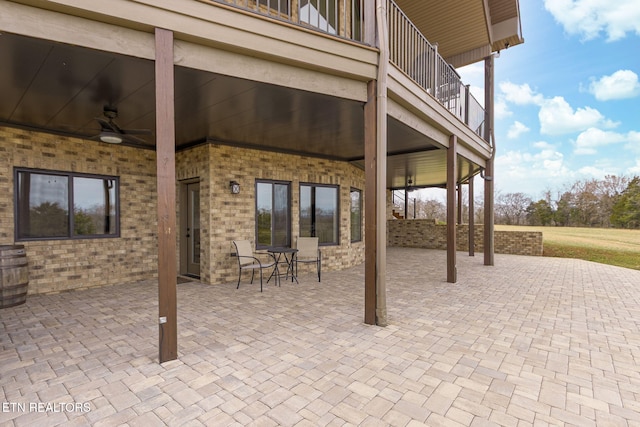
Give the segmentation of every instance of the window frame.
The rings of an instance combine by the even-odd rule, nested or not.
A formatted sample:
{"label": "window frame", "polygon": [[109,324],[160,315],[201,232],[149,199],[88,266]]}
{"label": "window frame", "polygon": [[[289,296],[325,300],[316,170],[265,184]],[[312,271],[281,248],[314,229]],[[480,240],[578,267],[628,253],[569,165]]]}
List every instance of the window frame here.
{"label": "window frame", "polygon": [[[14,240],[18,242],[27,241],[72,240],[103,239],[121,238],[120,217],[120,181],[118,176],[103,175],[86,173],[72,172],[34,168],[14,167],[14,195],[13,199],[14,203]],[[67,203],[68,215],[67,224],[68,230],[66,236],[28,237],[21,236],[20,231],[21,218],[20,214],[19,191],[19,174],[24,173],[39,175],[45,175],[58,176],[67,178]],[[115,213],[114,217],[115,225],[115,232],[112,234],[87,234],[75,235],[74,188],[74,178],[85,178],[103,180],[113,180],[115,189]]]}
{"label": "window frame", "polygon": [[[337,227],[336,234],[336,242],[319,242],[319,246],[339,246],[341,239],[341,214],[340,207],[341,205],[340,186],[332,184],[324,184],[305,182],[300,182],[299,187],[299,198],[300,196],[299,205],[299,235],[302,236],[302,186],[311,188],[312,207],[314,206],[313,201],[315,198],[315,188],[332,188],[336,190],[336,211],[337,215],[336,226]],[[311,237],[317,237],[312,234],[315,234],[316,228],[313,222],[313,218],[314,214],[311,219],[312,223],[312,228]]]}
{"label": "window frame", "polygon": [[259,212],[258,205],[258,184],[270,184],[272,188],[271,197],[272,208],[271,227],[271,242],[273,242],[274,222],[273,207],[275,204],[275,191],[273,191],[274,185],[285,185],[287,188],[287,222],[286,238],[287,242],[284,246],[291,247],[292,237],[292,188],[291,181],[263,179],[256,179],[254,184],[255,198],[255,210],[254,214],[255,224],[255,245],[256,249],[266,249],[274,247],[280,247],[280,245],[265,245],[259,243],[259,223],[258,216]]}
{"label": "window frame", "polygon": [[[363,233],[362,229],[363,223],[363,201],[362,199],[363,191],[357,188],[351,187],[350,190],[350,238],[352,243],[357,242],[361,242],[363,239]],[[358,239],[353,239],[353,234],[354,227],[352,214],[353,210],[353,205],[351,195],[354,193],[358,193],[358,206],[359,220],[357,225],[358,227]]]}

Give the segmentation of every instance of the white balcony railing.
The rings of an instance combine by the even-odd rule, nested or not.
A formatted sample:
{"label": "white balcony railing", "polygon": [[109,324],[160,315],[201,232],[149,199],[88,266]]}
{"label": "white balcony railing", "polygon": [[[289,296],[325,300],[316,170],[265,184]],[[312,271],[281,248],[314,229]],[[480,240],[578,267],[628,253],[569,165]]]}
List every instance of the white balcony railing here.
{"label": "white balcony railing", "polygon": [[[432,45],[397,5],[393,0],[386,0],[388,17],[390,61],[479,135],[484,137],[484,109],[462,82],[455,69],[438,54],[437,45]],[[365,24],[364,15],[365,2],[373,2],[373,0],[210,0],[215,2],[231,5],[263,15],[359,42],[363,41]]]}
{"label": "white balcony railing", "polygon": [[388,17],[390,61],[406,74],[479,135],[483,137],[485,112],[480,104],[469,91],[469,87],[464,85],[455,69],[438,54],[437,45],[432,45],[397,5],[393,0],[387,0],[387,13]]}

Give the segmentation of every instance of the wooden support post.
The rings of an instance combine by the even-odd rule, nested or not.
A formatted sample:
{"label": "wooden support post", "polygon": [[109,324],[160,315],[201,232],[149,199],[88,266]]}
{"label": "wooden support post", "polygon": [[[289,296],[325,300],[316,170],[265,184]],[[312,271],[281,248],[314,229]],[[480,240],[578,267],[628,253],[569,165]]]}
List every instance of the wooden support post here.
{"label": "wooden support post", "polygon": [[449,147],[447,150],[447,182],[446,186],[447,196],[447,281],[454,284],[457,280],[456,253],[456,188],[457,166],[457,136],[453,135],[449,139]]}
{"label": "wooden support post", "polygon": [[376,144],[377,125],[376,90],[376,81],[369,81],[367,88],[367,102],[364,107],[365,168],[365,307],[364,320],[366,324],[375,325],[376,321],[376,275],[377,245],[377,192],[376,179],[377,173]]}
{"label": "wooden support post", "polygon": [[462,204],[463,206],[462,199],[462,184],[458,182],[457,187],[457,224],[460,224],[459,225],[463,223],[462,219],[463,213]]}
{"label": "wooden support post", "polygon": [[494,188],[493,173],[494,175],[493,159],[487,160],[487,165],[485,169],[484,194],[484,247],[484,265],[494,265]]}
{"label": "wooden support post", "polygon": [[174,66],[173,33],[167,30],[155,28],[155,46],[156,50],[155,67],[156,97],[156,145],[157,167],[157,206],[158,228],[158,278],[159,312],[159,362],[164,362],[177,359],[177,313],[176,290],[177,279],[176,264],[176,197],[175,152],[174,83]]}
{"label": "wooden support post", "polygon": [[409,199],[408,190],[408,186],[406,182],[405,183],[405,187],[404,192],[405,190],[404,199],[404,218],[405,220],[408,219],[408,207]]}
{"label": "wooden support post", "polygon": [[486,161],[484,188],[484,265],[494,265],[494,175],[495,141],[492,142],[494,113],[493,114],[494,98],[494,57],[490,56],[485,59],[485,140],[489,142],[492,147],[492,157]]}
{"label": "wooden support post", "polygon": [[468,203],[469,207],[468,212],[469,219],[468,224],[468,232],[469,252],[469,256],[475,256],[475,230],[474,197],[474,176],[469,177],[468,190]]}

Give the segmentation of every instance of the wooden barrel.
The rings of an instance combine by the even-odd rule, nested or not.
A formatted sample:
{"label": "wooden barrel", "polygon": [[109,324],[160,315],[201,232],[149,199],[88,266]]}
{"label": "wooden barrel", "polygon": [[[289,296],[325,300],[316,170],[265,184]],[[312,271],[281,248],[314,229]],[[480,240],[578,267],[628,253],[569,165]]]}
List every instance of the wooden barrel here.
{"label": "wooden barrel", "polygon": [[28,264],[25,250],[23,245],[0,245],[0,309],[15,306],[25,303],[28,290]]}

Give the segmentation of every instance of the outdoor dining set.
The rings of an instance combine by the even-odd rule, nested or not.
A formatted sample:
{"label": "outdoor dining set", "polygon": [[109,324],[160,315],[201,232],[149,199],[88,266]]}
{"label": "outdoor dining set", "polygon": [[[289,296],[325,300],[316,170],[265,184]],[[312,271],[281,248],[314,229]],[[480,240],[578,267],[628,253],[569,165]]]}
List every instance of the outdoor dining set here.
{"label": "outdoor dining set", "polygon": [[272,270],[267,280],[267,284],[273,278],[275,283],[280,287],[283,276],[287,281],[291,276],[291,281],[298,283],[298,263],[315,263],[317,271],[318,281],[321,282],[321,251],[319,247],[318,237],[298,237],[296,247],[270,247],[265,251],[268,256],[267,262],[260,254],[265,252],[255,252],[250,240],[234,240],[233,243],[235,247],[239,270],[238,277],[237,290],[239,287],[243,270],[251,270],[251,282],[252,284],[256,270],[260,272],[260,290],[263,291],[263,270]]}

